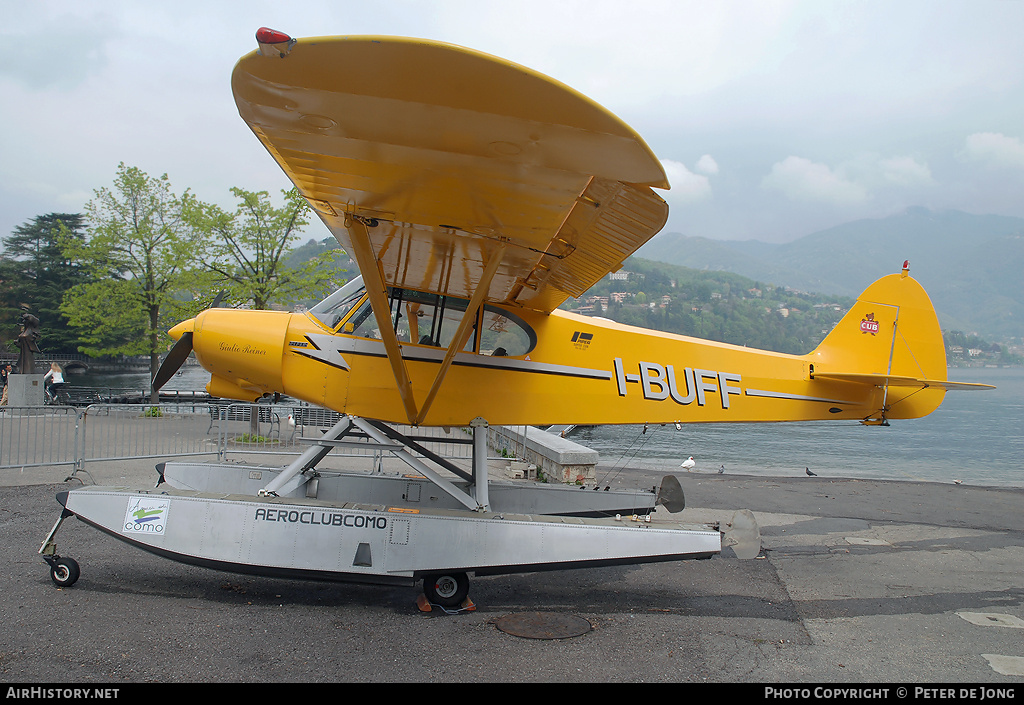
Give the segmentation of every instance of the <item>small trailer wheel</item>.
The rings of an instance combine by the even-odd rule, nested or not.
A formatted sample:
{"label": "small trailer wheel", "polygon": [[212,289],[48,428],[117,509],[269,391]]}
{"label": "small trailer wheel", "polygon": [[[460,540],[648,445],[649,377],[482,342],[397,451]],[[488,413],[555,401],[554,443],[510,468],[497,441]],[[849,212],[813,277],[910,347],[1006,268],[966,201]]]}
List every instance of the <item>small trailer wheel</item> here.
{"label": "small trailer wheel", "polygon": [[50,576],[54,583],[61,587],[68,587],[74,584],[80,576],[80,567],[74,559],[66,557],[57,558],[52,562]]}
{"label": "small trailer wheel", "polygon": [[468,594],[469,586],[469,580],[467,574],[463,572],[456,572],[452,573],[439,573],[425,576],[423,587],[424,593],[429,601],[442,607],[451,608],[460,606]]}

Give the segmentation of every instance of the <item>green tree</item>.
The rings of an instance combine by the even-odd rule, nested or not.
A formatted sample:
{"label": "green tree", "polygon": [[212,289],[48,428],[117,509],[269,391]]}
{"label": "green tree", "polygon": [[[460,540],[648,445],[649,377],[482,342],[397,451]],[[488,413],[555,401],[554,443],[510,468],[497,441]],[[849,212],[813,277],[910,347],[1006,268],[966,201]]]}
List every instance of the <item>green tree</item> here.
{"label": "green tree", "polygon": [[66,257],[60,245],[62,229],[65,237],[80,241],[84,239],[82,214],[51,213],[37,217],[17,227],[10,236],[4,238],[4,254],[0,259],[0,336],[6,345],[14,341],[19,331],[18,321],[23,310],[28,310],[39,318],[42,338],[39,344],[42,350],[49,353],[68,353],[77,351],[77,338],[59,309],[64,292],[83,280],[84,275],[79,265]]}
{"label": "green tree", "polygon": [[256,309],[267,309],[273,304],[290,305],[298,301],[321,298],[344,283],[336,263],[342,249],[326,250],[311,258],[296,264],[291,264],[290,255],[308,222],[309,204],[296,190],[283,191],[284,203],[281,207],[274,207],[267,191],[253,192],[238,188],[231,188],[238,202],[235,213],[228,213],[216,206],[208,205],[202,208],[201,225],[214,239],[207,266],[219,278],[220,284],[227,292],[227,300],[249,305]]}
{"label": "green tree", "polygon": [[158,369],[160,355],[167,347],[166,324],[161,317],[173,318],[183,302],[178,294],[196,277],[194,265],[208,247],[203,231],[195,226],[194,214],[201,211],[201,205],[187,189],[180,197],[173,193],[167,174],[155,179],[139,169],[120,163],[112,188],[100,188],[85,209],[89,226],[86,239],[65,238],[62,243],[66,256],[81,263],[94,280],[74,286],[65,294],[61,309],[83,338],[80,350],[90,355],[149,355],[152,375]]}

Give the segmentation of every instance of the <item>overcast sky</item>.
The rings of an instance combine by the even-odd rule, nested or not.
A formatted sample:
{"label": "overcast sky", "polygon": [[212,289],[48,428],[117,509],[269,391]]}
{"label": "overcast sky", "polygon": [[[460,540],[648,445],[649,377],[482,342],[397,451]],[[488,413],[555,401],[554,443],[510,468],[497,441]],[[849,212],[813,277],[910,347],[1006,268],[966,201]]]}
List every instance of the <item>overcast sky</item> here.
{"label": "overcast sky", "polygon": [[[513,60],[564,82],[609,108],[638,131],[664,163],[672,185],[668,231],[717,238],[783,242],[854,219],[883,217],[911,206],[1024,216],[1024,4],[1018,0],[747,1],[445,0],[179,1],[164,3],[106,0],[34,2],[0,0],[2,158],[0,162],[0,237],[39,214],[81,211],[96,189],[111,185],[119,161],[168,178],[176,192],[190,187],[201,199],[233,207],[230,186],[278,193],[291,185],[237,114],[228,82],[236,60],[255,48],[254,30],[265,25],[297,37],[348,34],[402,35],[452,42]],[[317,220],[307,231],[318,240],[330,234]]]}

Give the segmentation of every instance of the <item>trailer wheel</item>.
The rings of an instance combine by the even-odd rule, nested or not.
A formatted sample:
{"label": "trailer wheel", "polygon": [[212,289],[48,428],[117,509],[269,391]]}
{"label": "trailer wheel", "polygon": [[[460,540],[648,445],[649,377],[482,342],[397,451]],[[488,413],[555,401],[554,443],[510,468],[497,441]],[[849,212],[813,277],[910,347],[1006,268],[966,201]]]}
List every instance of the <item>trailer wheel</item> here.
{"label": "trailer wheel", "polygon": [[61,587],[68,587],[74,584],[80,576],[80,567],[74,559],[66,557],[62,557],[54,560],[51,566],[50,576],[54,583]]}
{"label": "trailer wheel", "polygon": [[452,608],[460,606],[468,594],[469,586],[469,580],[467,574],[463,572],[455,572],[451,573],[439,573],[425,576],[423,587],[424,593],[430,602],[448,608]]}

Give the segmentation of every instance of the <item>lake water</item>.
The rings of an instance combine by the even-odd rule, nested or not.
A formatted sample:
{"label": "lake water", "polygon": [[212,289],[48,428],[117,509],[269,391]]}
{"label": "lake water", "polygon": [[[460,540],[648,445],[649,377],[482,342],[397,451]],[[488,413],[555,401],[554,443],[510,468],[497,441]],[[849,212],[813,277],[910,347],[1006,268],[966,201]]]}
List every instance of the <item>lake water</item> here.
{"label": "lake water", "polygon": [[[602,475],[628,466],[678,472],[680,463],[691,455],[696,459],[696,472],[716,473],[723,464],[727,473],[773,476],[802,476],[807,467],[822,477],[835,477],[950,482],[957,478],[970,485],[1024,487],[1024,368],[1002,369],[951,369],[949,379],[997,385],[996,390],[948,392],[940,408],[924,419],[893,421],[889,427],[868,427],[855,422],[812,422],[765,424],[689,424],[676,431],[674,425],[652,426],[644,434],[642,425],[586,427],[578,430],[571,439],[599,452]],[[148,388],[148,374],[75,376],[68,378],[71,385]],[[187,366],[165,385],[166,389],[203,390],[210,376],[197,366]]]}
{"label": "lake water", "polygon": [[571,438],[600,452],[601,465],[679,470],[680,462],[693,455],[699,472],[716,473],[723,464],[727,473],[775,476],[803,476],[806,467],[820,476],[946,482],[961,479],[965,484],[1024,487],[1024,368],[1003,369],[951,369],[949,379],[997,385],[996,390],[948,392],[941,407],[923,419],[892,421],[889,427],[865,426],[855,422],[813,422],[758,424],[690,424],[677,431],[674,425],[652,426],[643,434],[643,426],[597,427],[583,428]]}
{"label": "lake water", "polygon": [[[66,382],[72,386],[135,390],[148,392],[150,385],[150,374],[146,373],[103,374],[84,374],[72,373],[66,375]],[[162,388],[166,390],[189,391],[204,391],[206,385],[210,379],[209,373],[196,364],[184,365]]]}

